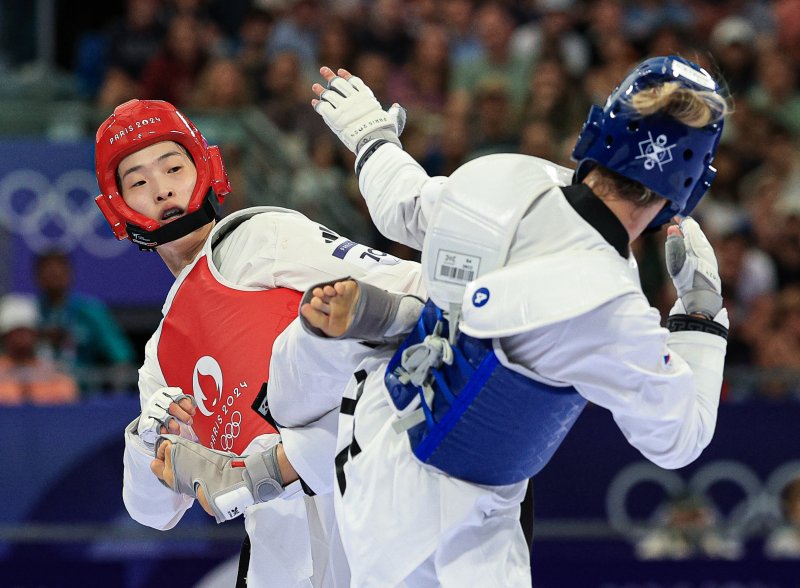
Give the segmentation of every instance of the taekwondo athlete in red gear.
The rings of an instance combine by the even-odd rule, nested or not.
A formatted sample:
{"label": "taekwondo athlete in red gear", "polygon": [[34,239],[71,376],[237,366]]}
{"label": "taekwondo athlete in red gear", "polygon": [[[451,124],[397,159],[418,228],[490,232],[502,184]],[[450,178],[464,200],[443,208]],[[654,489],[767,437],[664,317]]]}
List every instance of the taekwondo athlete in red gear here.
{"label": "taekwondo athlete in red gear", "polygon": [[[468,162],[450,176],[431,178],[400,146],[402,113],[396,105],[385,112],[361,80],[344,70],[321,69],[327,88],[315,83],[313,105],[331,129],[355,153],[360,188],[376,225],[386,236],[420,249],[429,299],[400,349],[366,360],[361,378],[349,385],[341,409],[349,408],[339,427],[337,517],[355,586],[531,586],[529,555],[519,523],[519,508],[528,478],[544,468],[588,401],[610,410],[624,437],[648,459],[665,468],[680,468],[698,458],[714,434],[729,326],[714,252],[699,227],[688,215],[711,184],[715,171],[712,165],[728,106],[715,81],[704,69],[677,56],[648,59],[635,67],[601,107],[593,106],[575,147],[576,173],[539,158],[512,154],[491,155]],[[659,228],[675,216],[681,225],[669,227],[665,260],[679,296],[664,328],[643,294],[630,244],[647,228]],[[362,298],[386,298],[387,294],[346,281],[315,290],[301,310],[309,325],[332,337],[363,330],[356,307],[390,303]]]}
{"label": "taekwondo athlete in red gear", "polygon": [[252,551],[246,575],[250,586],[349,586],[347,564],[330,546],[335,540],[331,491],[337,419],[341,393],[356,363],[372,350],[357,342],[330,350],[324,345],[299,347],[282,343],[302,330],[295,320],[301,291],[318,282],[344,273],[398,292],[422,290],[418,265],[387,256],[334,234],[295,211],[274,207],[249,208],[219,219],[219,206],[231,190],[218,147],[209,145],[191,121],[167,102],[134,100],[119,106],[96,132],[96,169],[101,192],[96,201],[118,239],[128,238],[143,249],[157,252],[176,278],[163,307],[164,318],[147,345],[139,380],[142,414],[125,429],[123,499],[130,515],[140,523],[159,529],[172,529],[197,497],[219,523],[243,513]]}

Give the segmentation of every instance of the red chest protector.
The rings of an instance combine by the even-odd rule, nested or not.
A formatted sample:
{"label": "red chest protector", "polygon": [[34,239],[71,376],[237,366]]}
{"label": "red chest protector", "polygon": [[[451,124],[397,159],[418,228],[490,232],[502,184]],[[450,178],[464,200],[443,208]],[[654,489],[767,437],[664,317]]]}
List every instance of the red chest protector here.
{"label": "red chest protector", "polygon": [[273,343],[278,336],[297,316],[301,293],[287,288],[252,291],[237,290],[219,283],[209,268],[207,258],[201,257],[180,285],[163,322],[157,353],[159,363],[168,386],[180,387],[186,393],[194,396],[197,406],[193,421],[193,429],[202,444],[209,448],[241,454],[255,436],[275,432],[274,428],[251,407],[268,379]]}

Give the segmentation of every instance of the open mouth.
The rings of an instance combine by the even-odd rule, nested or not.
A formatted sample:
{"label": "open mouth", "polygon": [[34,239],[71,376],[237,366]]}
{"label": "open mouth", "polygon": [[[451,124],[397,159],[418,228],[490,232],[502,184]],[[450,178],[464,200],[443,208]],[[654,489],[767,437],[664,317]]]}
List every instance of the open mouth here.
{"label": "open mouth", "polygon": [[170,208],[164,211],[161,217],[161,221],[167,221],[172,220],[183,215],[183,209],[175,207],[174,208]]}

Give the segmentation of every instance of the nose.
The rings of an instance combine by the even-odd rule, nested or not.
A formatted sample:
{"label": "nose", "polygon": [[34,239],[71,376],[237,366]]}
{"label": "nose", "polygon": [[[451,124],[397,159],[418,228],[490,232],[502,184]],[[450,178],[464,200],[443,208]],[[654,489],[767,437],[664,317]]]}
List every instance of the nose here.
{"label": "nose", "polygon": [[157,202],[162,202],[174,196],[174,192],[168,184],[164,182],[160,182],[156,187],[155,198]]}

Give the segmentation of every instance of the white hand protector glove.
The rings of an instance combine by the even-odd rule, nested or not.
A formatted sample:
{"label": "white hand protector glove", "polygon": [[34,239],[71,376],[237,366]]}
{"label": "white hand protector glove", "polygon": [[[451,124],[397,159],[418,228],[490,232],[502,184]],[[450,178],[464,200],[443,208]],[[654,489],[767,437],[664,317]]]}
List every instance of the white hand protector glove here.
{"label": "white hand protector glove", "polygon": [[155,392],[144,407],[140,416],[137,428],[138,435],[147,448],[155,452],[155,445],[157,437],[161,434],[161,426],[165,427],[169,432],[169,424],[173,419],[180,425],[181,436],[197,442],[197,438],[189,424],[181,421],[168,412],[171,405],[187,398],[195,405],[194,397],[183,393],[182,389],[178,387],[164,387]]}
{"label": "white hand protector glove", "polygon": [[274,499],[283,492],[283,481],[278,464],[277,453],[280,437],[276,433],[273,446],[268,449],[248,456],[238,456],[232,453],[213,450],[175,435],[163,435],[159,437],[156,448],[164,439],[172,442],[170,453],[173,483],[172,490],[191,497],[197,497],[197,487],[201,487],[218,523],[235,518],[243,513],[248,506]]}
{"label": "white hand protector glove", "polygon": [[360,78],[353,76],[346,80],[336,75],[327,85],[328,89],[322,92],[315,107],[316,112],[320,114],[325,122],[339,138],[352,152],[357,153],[360,148],[373,139],[385,139],[401,147],[399,137],[404,127],[406,115],[405,110],[398,104],[393,105],[385,112],[371,90]]}
{"label": "white hand protector glove", "polygon": [[715,318],[722,308],[721,282],[718,270],[718,264],[713,249],[697,222],[686,216],[679,225],[684,236],[669,234],[665,246],[666,265],[686,314],[700,313],[710,319]]}

